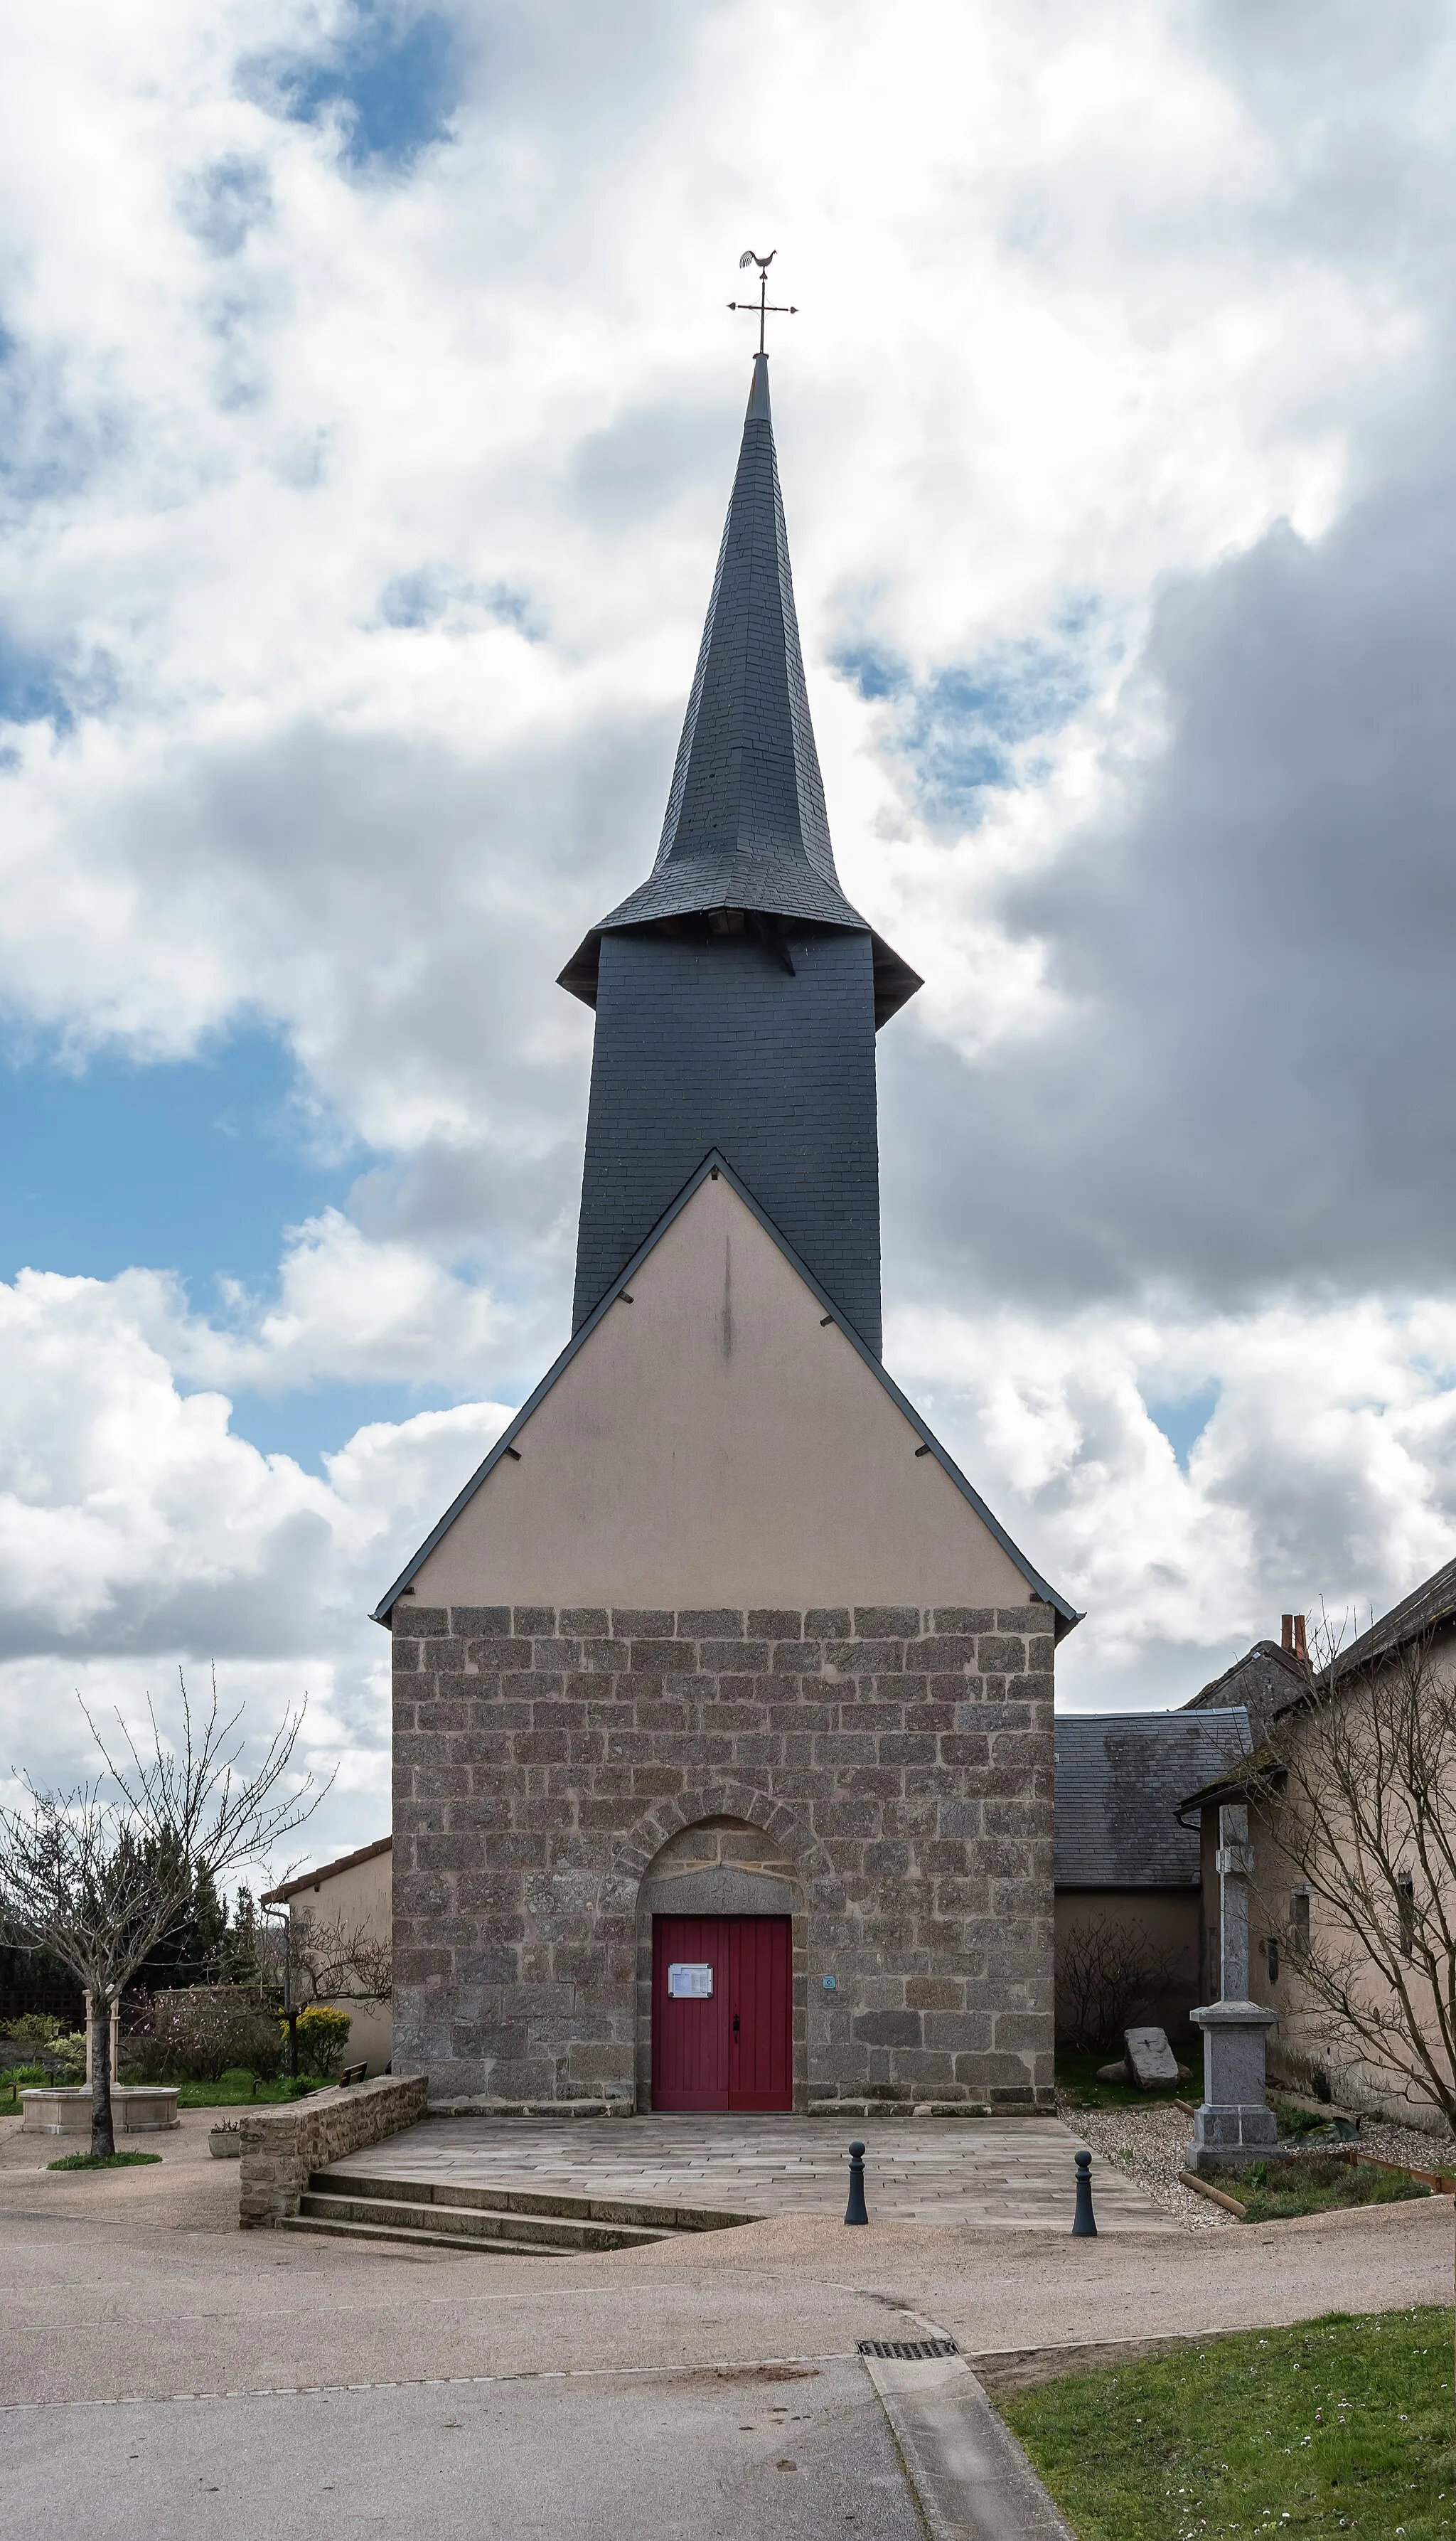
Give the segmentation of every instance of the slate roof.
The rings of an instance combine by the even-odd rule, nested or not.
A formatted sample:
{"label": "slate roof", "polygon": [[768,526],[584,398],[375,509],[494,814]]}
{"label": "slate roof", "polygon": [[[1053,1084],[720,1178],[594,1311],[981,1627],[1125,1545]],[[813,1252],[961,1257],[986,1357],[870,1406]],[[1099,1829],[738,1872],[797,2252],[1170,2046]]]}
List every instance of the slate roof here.
{"label": "slate roof", "polygon": [[769,399],[767,354],[756,354],[740,453],[656,863],[651,877],[593,928],[560,976],[560,984],[594,1005],[597,948],[601,932],[730,909],[854,929],[872,936],[876,1023],[882,1023],[922,985],[919,976],[873,932],[843,893],[837,876],[804,678]]}
{"label": "slate roof", "polygon": [[1186,1793],[1225,1772],[1250,1749],[1247,1712],[1236,1706],[1224,1709],[1059,1716],[1056,1723],[1056,1801],[1055,1883],[1064,1888],[1198,1888],[1201,1878],[1199,1829],[1181,1826],[1174,1812]]}
{"label": "slate roof", "polygon": [[1306,1670],[1294,1653],[1266,1638],[1256,1643],[1217,1678],[1192,1698],[1183,1709],[1225,1709],[1241,1706],[1249,1714],[1251,1733],[1256,1743],[1263,1739],[1274,1716],[1303,1691],[1308,1681]]}
{"label": "slate roof", "polygon": [[1339,1653],[1338,1678],[1346,1679],[1352,1668],[1388,1654],[1427,1631],[1456,1621],[1456,1560],[1440,1568]]}

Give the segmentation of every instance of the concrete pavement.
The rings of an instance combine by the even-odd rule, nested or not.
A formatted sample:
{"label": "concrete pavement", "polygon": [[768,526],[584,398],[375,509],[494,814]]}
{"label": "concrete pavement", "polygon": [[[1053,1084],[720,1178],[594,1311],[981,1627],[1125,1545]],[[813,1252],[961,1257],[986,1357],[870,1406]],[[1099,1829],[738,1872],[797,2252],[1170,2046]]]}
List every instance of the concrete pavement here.
{"label": "concrete pavement", "polygon": [[[645,2116],[619,2121],[429,2119],[331,2166],[331,2175],[359,2174],[485,2187],[517,2186],[586,2196],[701,2206],[760,2215],[817,2214],[843,2219],[848,2185],[847,2145],[855,2136],[867,2143],[866,2186],[870,2214],[883,2220],[969,2224],[1065,2233],[1073,2214],[1075,2136],[1058,2119],[831,2121],[790,2116]],[[1099,2227],[1105,2231],[1167,2231],[1171,2218],[1112,2162],[1094,2161]]]}

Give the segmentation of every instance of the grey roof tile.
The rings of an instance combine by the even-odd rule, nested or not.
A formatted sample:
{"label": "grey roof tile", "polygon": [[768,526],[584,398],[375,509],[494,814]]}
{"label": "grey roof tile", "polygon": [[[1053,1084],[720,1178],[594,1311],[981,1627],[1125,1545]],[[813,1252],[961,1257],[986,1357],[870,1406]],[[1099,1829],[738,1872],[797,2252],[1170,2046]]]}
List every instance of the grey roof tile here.
{"label": "grey roof tile", "polygon": [[1235,1708],[1106,1715],[1059,1715],[1056,1724],[1056,1805],[1055,1883],[1060,1887],[1197,1887],[1200,1882],[1200,1833],[1179,1824],[1175,1812],[1184,1795],[1225,1772],[1250,1750],[1247,1712]]}

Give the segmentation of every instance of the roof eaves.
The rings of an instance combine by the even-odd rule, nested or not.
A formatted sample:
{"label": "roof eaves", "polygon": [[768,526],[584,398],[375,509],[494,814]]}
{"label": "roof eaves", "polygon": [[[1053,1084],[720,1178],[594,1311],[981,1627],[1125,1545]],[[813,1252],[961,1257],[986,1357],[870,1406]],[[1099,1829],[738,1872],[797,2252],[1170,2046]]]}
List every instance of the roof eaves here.
{"label": "roof eaves", "polygon": [[265,1905],[287,1901],[300,1892],[316,1887],[322,1882],[392,1850],[392,1834],[324,1864],[319,1865],[278,1885],[260,1896],[259,1903]]}
{"label": "roof eaves", "polygon": [[747,1207],[869,1369],[1033,1591],[1055,1614],[1054,1637],[1059,1640],[1084,1617],[1033,1567],[878,1359],[720,1151],[714,1148],[707,1155],[487,1454],[450,1507],[374,1611],[371,1620],[386,1625],[393,1605],[513,1444],[567,1368],[705,1180],[722,1176]]}

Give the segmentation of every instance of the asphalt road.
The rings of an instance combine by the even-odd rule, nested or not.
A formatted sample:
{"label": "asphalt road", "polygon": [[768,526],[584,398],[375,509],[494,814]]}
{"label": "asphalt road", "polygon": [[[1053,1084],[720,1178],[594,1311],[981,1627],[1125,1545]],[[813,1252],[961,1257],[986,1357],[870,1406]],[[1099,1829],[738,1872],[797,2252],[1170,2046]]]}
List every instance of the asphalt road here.
{"label": "asphalt road", "polygon": [[925,2528],[904,2477],[879,2400],[857,2357],[802,2363],[412,2385],[256,2397],[36,2407],[7,2416],[0,2436],[8,2495],[42,2500],[46,2530],[89,2529],[115,2541],[327,2541],[368,2534],[388,2541],[925,2541]]}
{"label": "asphalt road", "polygon": [[[947,2332],[982,2372],[1010,2350],[1120,2342],[1450,2298],[1452,2204],[1439,2200],[1192,2238],[1176,2230],[1099,2238],[882,2221],[849,2232],[833,2217],[781,2215],[743,2228],[591,2258],[524,2259],[237,2230],[237,2170],[210,2160],[201,2119],[170,2139],[163,2163],[109,2174],[54,2174],[16,2121],[0,2121],[0,2271],[7,2306],[0,2350],[0,2478],[6,2498],[35,2501],[46,2530],[83,2523],[107,2541],[318,2541],[367,2532],[417,2541],[527,2536],[696,2541],[923,2541],[923,2528],[856,2342]],[[954,2447],[985,2450],[988,2429],[956,2394]],[[1004,2513],[966,2527],[1005,2537],[1041,2528]]]}

